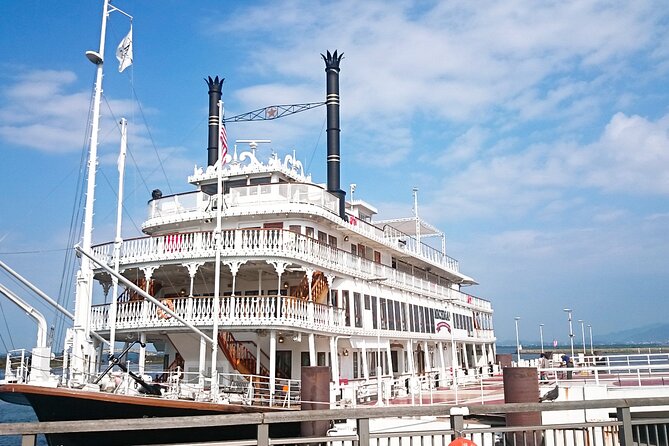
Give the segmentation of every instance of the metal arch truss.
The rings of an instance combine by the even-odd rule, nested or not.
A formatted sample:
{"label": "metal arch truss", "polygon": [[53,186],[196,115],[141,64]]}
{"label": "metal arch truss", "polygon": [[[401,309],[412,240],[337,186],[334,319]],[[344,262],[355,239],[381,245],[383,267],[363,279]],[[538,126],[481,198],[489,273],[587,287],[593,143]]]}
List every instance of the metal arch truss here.
{"label": "metal arch truss", "polygon": [[285,105],[274,105],[266,107],[242,114],[227,118],[223,120],[224,123],[237,122],[271,120],[294,114],[325,105],[325,102],[314,102],[310,103]]}

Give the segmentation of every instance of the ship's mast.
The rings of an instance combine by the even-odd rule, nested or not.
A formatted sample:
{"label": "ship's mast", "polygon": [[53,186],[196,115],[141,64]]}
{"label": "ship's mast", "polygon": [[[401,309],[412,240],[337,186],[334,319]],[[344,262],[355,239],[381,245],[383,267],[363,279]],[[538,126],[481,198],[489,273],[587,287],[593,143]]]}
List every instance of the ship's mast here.
{"label": "ship's mast", "polygon": [[[129,15],[110,4],[110,0],[104,0],[100,38],[99,51],[86,51],[87,58],[96,65],[96,75],[93,106],[87,175],[87,183],[82,238],[80,246],[85,252],[90,252],[92,241],[94,199],[98,158],[97,155],[104,57],[107,21],[110,12],[117,11],[129,17]],[[94,372],[95,363],[94,358],[94,345],[91,338],[89,318],[92,301],[93,273],[91,261],[84,255],[81,259],[81,265],[77,275],[73,332],[74,330],[71,368],[71,379],[76,383],[85,383],[87,374]]]}
{"label": "ship's mast", "polygon": [[[87,175],[87,184],[84,217],[84,222],[81,246],[86,252],[90,251],[92,240],[92,230],[95,181],[97,162],[98,134],[102,88],[103,68],[107,20],[109,12],[109,0],[104,0],[99,50],[97,53],[92,51],[86,53],[87,57],[96,65],[96,76],[93,106],[91,134]],[[86,367],[90,364],[89,359],[93,357],[93,345],[89,332],[89,311],[92,301],[92,286],[93,274],[90,260],[86,257],[82,257],[80,269],[77,274],[75,302],[74,336],[71,366],[72,370],[71,379],[81,384],[85,382]]]}

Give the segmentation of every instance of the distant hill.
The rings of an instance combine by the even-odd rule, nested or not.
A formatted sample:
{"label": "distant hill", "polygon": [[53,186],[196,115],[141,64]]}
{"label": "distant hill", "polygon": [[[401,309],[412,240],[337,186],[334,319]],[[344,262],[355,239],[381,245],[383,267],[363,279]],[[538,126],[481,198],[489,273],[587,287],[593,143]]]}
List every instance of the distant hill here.
{"label": "distant hill", "polygon": [[662,344],[669,344],[669,323],[656,323],[636,328],[628,329],[612,333],[597,336],[597,343],[618,344],[645,344],[649,343]]}

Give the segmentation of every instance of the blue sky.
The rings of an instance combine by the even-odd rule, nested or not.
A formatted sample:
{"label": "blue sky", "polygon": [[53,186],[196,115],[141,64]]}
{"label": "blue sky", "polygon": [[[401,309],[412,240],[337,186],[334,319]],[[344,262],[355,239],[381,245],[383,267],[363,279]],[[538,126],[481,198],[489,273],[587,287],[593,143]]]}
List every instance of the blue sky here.
{"label": "blue sky", "polygon": [[[482,2],[287,1],[271,2],[116,0],[115,5],[133,15],[135,64],[119,75],[113,51],[130,27],[128,19],[114,12],[109,21],[94,240],[100,242],[113,238],[118,131],[113,122],[122,115],[130,120],[130,154],[126,184],[124,238],[137,236],[152,188],[174,193],[190,190],[184,181],[195,165],[206,164],[207,75],[225,76],[224,97],[228,116],[270,105],[324,100],[324,72],[320,52],[337,49],[344,52],[341,75],[343,185],[357,183],[356,196],[377,205],[383,218],[411,215],[413,186],[418,187],[420,214],[447,233],[447,253],[460,261],[461,270],[481,283],[467,291],[493,301],[498,339],[515,339],[514,316],[520,316],[520,339],[538,340],[540,323],[545,323],[544,338],[567,342],[566,306],[598,334],[664,321],[669,310],[669,87],[669,5],[664,1]],[[94,68],[82,54],[98,47],[102,1],[52,2],[0,2],[0,150],[3,156],[0,165],[0,258],[53,296],[58,294],[86,128]],[[325,182],[324,109],[319,109],[269,123],[234,124],[228,127],[229,139],[272,139],[272,149],[282,154],[295,152],[319,182]],[[35,331],[27,317],[2,298],[0,335],[7,348],[32,345]],[[3,274],[0,279],[52,318],[54,314]]]}

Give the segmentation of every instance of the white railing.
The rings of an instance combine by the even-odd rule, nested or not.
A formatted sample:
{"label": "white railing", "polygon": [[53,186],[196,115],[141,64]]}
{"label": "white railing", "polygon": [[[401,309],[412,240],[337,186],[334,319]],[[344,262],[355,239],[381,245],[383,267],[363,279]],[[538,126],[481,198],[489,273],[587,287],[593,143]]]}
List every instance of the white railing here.
{"label": "white railing", "polygon": [[[160,388],[162,397],[166,399],[181,399],[201,401],[211,401],[215,400],[224,401],[231,404],[268,406],[288,408],[300,405],[301,381],[293,379],[275,378],[274,392],[272,393],[268,377],[255,375],[245,375],[237,373],[218,373],[213,380],[218,384],[218,393],[215,398],[211,392],[211,386],[212,378],[197,372],[167,371],[152,369],[143,375],[143,379],[149,384]],[[139,392],[135,381],[127,371],[114,370],[99,378],[102,391],[111,393],[138,396],[148,396]],[[127,364],[129,372],[139,373],[139,366],[135,364]],[[167,378],[163,382],[153,381],[152,376],[162,376]]]}
{"label": "white railing", "polygon": [[[233,188],[224,197],[224,205],[226,209],[260,205],[288,203],[314,205],[336,214],[338,210],[338,199],[319,186],[300,183],[277,183]],[[173,195],[150,201],[148,211],[149,219],[200,211],[200,212],[211,211],[216,202],[216,197],[202,192],[191,192],[183,194]]]}
{"label": "white railing", "polygon": [[[239,229],[222,231],[222,252],[223,256],[260,257],[283,257],[302,261],[364,279],[385,279],[387,284],[413,291],[421,291],[446,300],[455,300],[483,310],[491,310],[491,305],[489,301],[471,296],[424,279],[319,242],[314,239],[285,230],[277,229]],[[166,261],[172,262],[198,258],[213,258],[215,254],[214,232],[179,233],[125,240],[121,246],[120,264],[126,267],[137,263]],[[94,255],[111,265],[112,261],[113,242],[93,247]]]}
{"label": "white railing", "polygon": [[[318,207],[332,214],[338,215],[338,199],[319,186],[301,183],[278,183],[232,188],[223,198],[225,209],[232,210],[250,207],[289,204],[304,204]],[[375,240],[383,242],[424,259],[437,265],[443,266],[452,271],[459,272],[459,267],[458,261],[428,245],[421,243],[420,249],[416,249],[416,239],[389,226],[382,229],[364,221],[355,219],[355,231]],[[170,217],[181,215],[191,219],[187,214],[211,212],[216,208],[216,196],[211,196],[203,192],[190,192],[188,193],[172,195],[149,201],[148,219]]]}
{"label": "white railing", "polygon": [[24,383],[28,381],[29,368],[28,353],[25,349],[18,349],[16,350],[11,350],[7,352],[5,360],[5,372],[4,383]]}
{"label": "white railing", "polygon": [[[189,323],[200,326],[213,325],[213,315],[219,314],[219,324],[224,327],[249,326],[264,326],[299,327],[325,331],[346,331],[350,329],[344,325],[344,310],[289,296],[222,296],[219,310],[214,312],[214,297],[194,297],[169,299],[174,312]],[[138,300],[118,303],[116,322],[116,329],[130,329],[142,327],[159,327],[182,326],[181,322],[161,310],[153,303],[147,300]],[[110,329],[109,304],[93,306],[91,310],[91,328],[97,331]]]}
{"label": "white railing", "polygon": [[204,211],[209,204],[211,197],[203,192],[191,192],[187,193],[172,195],[150,201],[148,215],[149,219],[154,218],[180,214],[187,212]]}

